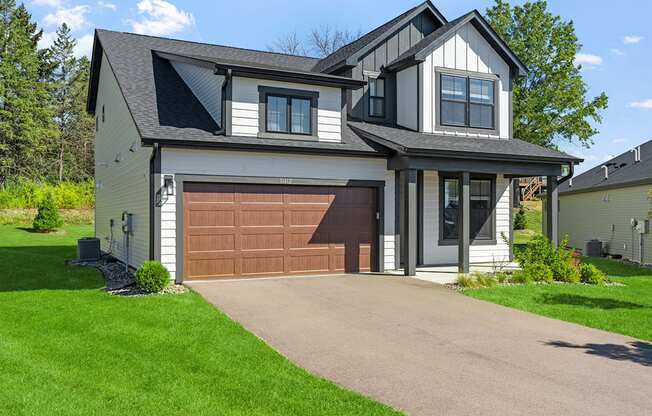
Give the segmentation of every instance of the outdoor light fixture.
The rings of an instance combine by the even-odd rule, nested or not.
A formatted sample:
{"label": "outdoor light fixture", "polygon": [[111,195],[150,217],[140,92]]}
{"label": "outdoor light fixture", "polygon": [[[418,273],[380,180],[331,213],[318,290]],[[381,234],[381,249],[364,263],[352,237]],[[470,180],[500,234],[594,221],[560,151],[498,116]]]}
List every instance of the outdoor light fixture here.
{"label": "outdoor light fixture", "polygon": [[174,195],[174,187],[173,176],[171,175],[165,175],[164,178],[164,187],[167,195],[169,196]]}

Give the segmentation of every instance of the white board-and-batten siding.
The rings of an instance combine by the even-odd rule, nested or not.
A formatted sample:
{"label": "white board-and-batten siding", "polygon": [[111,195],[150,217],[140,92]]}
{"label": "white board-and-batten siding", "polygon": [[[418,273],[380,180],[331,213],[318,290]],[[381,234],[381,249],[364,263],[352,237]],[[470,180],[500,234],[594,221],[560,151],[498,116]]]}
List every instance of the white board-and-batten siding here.
{"label": "white board-and-batten siding", "polygon": [[[424,209],[423,220],[423,234],[424,242],[423,259],[424,263],[429,265],[444,264],[452,264],[458,262],[458,245],[439,245],[440,197],[440,178],[437,171],[424,171],[423,204]],[[509,239],[510,227],[509,186],[510,180],[499,175],[496,180],[496,197],[495,227],[496,245],[470,245],[470,263],[490,263],[494,262],[501,263],[509,260],[509,247],[502,237]]]}
{"label": "white board-and-batten siding", "polygon": [[[510,99],[509,84],[510,71],[507,63],[483,37],[471,23],[467,23],[444,40],[433,51],[420,65],[420,82],[423,92],[421,101],[422,113],[422,130],[426,133],[459,135],[463,134],[471,137],[492,138],[509,138],[509,103]],[[438,110],[438,95],[436,89],[436,81],[437,71],[446,69],[465,71],[472,77],[474,73],[496,75],[498,84],[498,97],[496,97],[499,125],[499,135],[478,133],[463,133],[453,130],[437,129],[435,115]]]}
{"label": "white board-and-batten siding", "polygon": [[264,126],[259,126],[259,95],[258,86],[264,86],[318,92],[319,96],[318,100],[317,123],[313,128],[317,128],[317,134],[320,141],[341,142],[342,97],[340,88],[310,85],[240,77],[232,77],[232,135],[237,136],[257,136],[259,132],[264,131]]}
{"label": "white board-and-batten siding", "polygon": [[[209,151],[182,149],[163,148],[161,154],[162,175],[206,175],[285,178],[385,181],[384,200],[385,221],[384,234],[385,268],[394,268],[394,179],[393,171],[387,171],[386,159],[303,155],[293,154],[226,151]],[[176,197],[170,197],[161,205],[161,261],[172,274],[176,275],[176,239],[182,228],[176,224]]]}
{"label": "white board-and-batten siding", "polygon": [[[95,236],[101,240],[101,249],[124,262],[128,261],[131,266],[136,267],[149,258],[149,232],[150,228],[149,213],[149,163],[152,149],[141,147],[141,140],[107,59],[104,55],[101,64],[96,106],[97,126],[95,145],[95,168],[96,190],[95,215]],[[127,211],[133,214],[133,233],[129,239],[129,252],[126,251],[124,235],[121,226],[122,211]],[[115,225],[110,226],[111,219]]]}

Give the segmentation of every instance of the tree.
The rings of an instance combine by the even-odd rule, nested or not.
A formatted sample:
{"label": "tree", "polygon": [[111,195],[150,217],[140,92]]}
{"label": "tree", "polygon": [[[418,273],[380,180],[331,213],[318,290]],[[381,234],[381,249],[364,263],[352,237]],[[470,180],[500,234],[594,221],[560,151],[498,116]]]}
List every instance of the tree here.
{"label": "tree", "polygon": [[53,120],[53,114],[47,82],[43,78],[44,64],[42,55],[39,51],[37,44],[43,34],[31,20],[31,16],[23,5],[16,7],[14,0],[0,0],[0,183],[6,182],[7,178],[20,176],[31,177],[40,177],[45,173],[47,145],[57,134]]}
{"label": "tree", "polygon": [[325,57],[345,45],[361,37],[361,32],[352,33],[347,30],[334,30],[328,26],[322,26],[318,29],[312,29],[310,37],[310,43],[317,56],[321,57]]}
{"label": "tree", "polygon": [[604,92],[594,98],[586,99],[587,87],[582,77],[580,66],[575,65],[574,59],[581,46],[576,35],[572,21],[564,21],[547,10],[547,3],[543,0],[527,2],[520,6],[511,6],[503,0],[496,0],[495,5],[487,9],[486,18],[491,25],[529,69],[528,76],[515,80],[513,87],[514,136],[533,143],[549,147],[556,147],[557,141],[561,139],[571,142],[576,141],[587,148],[593,143],[592,139],[599,131],[592,125],[602,121],[601,110],[607,109],[608,99]]}
{"label": "tree", "polygon": [[43,199],[39,204],[37,214],[33,221],[33,229],[42,232],[48,232],[53,231],[62,226],[63,222],[60,216],[51,193],[47,193]]}
{"label": "tree", "polygon": [[523,230],[525,229],[527,224],[525,212],[523,206],[520,206],[519,209],[515,215],[513,220],[513,224],[514,230]]}
{"label": "tree", "polygon": [[75,57],[74,52],[76,41],[70,34],[70,30],[64,22],[57,31],[57,38],[49,50],[48,57],[51,70],[50,80],[55,109],[55,119],[59,132],[59,138],[56,148],[56,165],[57,177],[60,182],[65,179],[74,180],[82,180],[92,176],[92,165],[89,167],[89,152],[92,156],[93,119],[85,112],[85,103],[90,63],[86,57],[79,59]]}
{"label": "tree", "polygon": [[307,42],[307,47],[304,43],[294,31],[280,37],[271,45],[267,45],[268,51],[285,53],[295,55],[309,55],[319,57],[326,57],[336,50],[349,43],[359,38],[362,35],[360,31],[354,33],[347,30],[342,30],[334,29],[329,26],[322,26],[312,30]]}

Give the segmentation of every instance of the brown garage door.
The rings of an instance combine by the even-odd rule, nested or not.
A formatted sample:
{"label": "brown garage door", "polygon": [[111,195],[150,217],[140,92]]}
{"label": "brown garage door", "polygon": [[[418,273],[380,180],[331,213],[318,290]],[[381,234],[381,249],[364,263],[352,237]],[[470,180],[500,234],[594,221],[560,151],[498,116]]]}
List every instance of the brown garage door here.
{"label": "brown garage door", "polygon": [[184,276],[188,279],[222,278],[301,274],[370,271],[376,257],[376,193],[374,188],[225,184],[187,183],[184,188]]}

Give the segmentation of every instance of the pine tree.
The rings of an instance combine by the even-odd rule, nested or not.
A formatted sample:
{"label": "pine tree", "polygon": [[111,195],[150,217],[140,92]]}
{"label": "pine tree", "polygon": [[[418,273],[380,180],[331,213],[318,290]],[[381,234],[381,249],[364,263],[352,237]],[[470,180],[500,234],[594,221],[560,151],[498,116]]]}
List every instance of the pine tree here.
{"label": "pine tree", "polygon": [[39,178],[47,173],[47,165],[46,161],[48,144],[57,134],[53,120],[53,114],[47,81],[43,78],[44,68],[43,54],[39,52],[37,44],[42,35],[42,31],[38,29],[24,5],[16,7],[15,0],[0,0],[0,183],[5,182],[8,178],[21,176]]}

